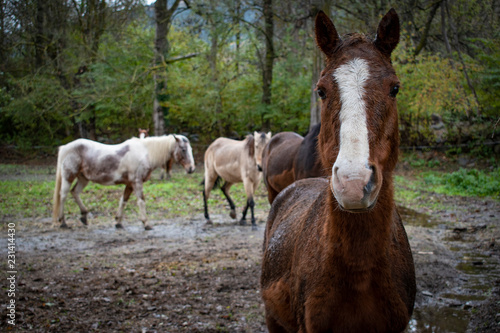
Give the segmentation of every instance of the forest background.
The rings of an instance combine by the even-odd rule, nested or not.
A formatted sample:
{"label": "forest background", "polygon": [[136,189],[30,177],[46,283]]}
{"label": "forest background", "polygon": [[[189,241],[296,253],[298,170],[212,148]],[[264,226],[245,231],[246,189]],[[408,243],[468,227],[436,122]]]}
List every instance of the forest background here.
{"label": "forest background", "polygon": [[314,89],[323,61],[314,42],[314,18],[319,9],[331,16],[340,34],[361,31],[374,38],[378,21],[392,6],[399,13],[402,31],[400,44],[393,54],[393,63],[402,85],[398,100],[402,148],[441,147],[449,151],[466,149],[485,157],[500,153],[500,33],[499,24],[500,2],[496,0],[418,0],[386,1],[382,0],[344,1],[295,0],[278,2],[271,0],[159,0],[149,3],[139,0],[1,0],[0,15],[0,145],[27,152],[35,150],[54,155],[57,146],[81,137],[114,144],[138,135],[138,128],[149,128],[151,134],[185,133],[196,145],[205,146],[219,136],[241,138],[255,130],[294,131],[304,135],[310,126],[318,122],[318,100]]}

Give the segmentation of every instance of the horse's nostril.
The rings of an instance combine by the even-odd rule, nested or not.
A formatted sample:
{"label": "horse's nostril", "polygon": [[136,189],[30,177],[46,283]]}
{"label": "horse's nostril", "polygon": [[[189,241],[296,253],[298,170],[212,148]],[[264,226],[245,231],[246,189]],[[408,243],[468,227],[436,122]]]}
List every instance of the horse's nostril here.
{"label": "horse's nostril", "polygon": [[263,170],[261,166],[259,164],[258,166],[258,171],[262,172]]}

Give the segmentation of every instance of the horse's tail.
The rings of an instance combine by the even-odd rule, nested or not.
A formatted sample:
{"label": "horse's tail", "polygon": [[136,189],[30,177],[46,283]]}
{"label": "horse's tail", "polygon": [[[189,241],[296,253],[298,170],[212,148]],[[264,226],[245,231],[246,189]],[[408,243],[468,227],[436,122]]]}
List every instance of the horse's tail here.
{"label": "horse's tail", "polygon": [[62,176],[61,172],[62,164],[61,150],[59,148],[56,170],[56,179],[54,192],[53,199],[53,224],[57,224],[59,216],[59,213],[61,202],[60,190],[61,191]]}

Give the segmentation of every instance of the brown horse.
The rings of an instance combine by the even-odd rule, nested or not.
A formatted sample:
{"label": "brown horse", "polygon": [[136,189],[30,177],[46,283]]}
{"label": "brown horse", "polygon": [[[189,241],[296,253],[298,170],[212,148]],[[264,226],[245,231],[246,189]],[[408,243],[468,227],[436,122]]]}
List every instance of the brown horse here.
{"label": "brown horse", "polygon": [[268,199],[271,204],[279,193],[285,188],[296,180],[315,177],[327,176],[327,173],[323,171],[317,152],[317,138],[320,128],[320,124],[316,124],[304,138],[298,134],[293,132],[282,132],[275,135],[266,147],[263,153],[263,171],[264,181],[268,191]]}
{"label": "brown horse", "polygon": [[247,198],[247,202],[245,206],[240,224],[246,224],[246,216],[249,206],[251,210],[251,216],[252,228],[256,229],[254,213],[254,201],[253,196],[256,189],[262,178],[262,153],[265,147],[271,138],[271,133],[254,132],[254,135],[248,135],[245,140],[241,141],[224,138],[218,138],[206,149],[204,163],[205,171],[203,195],[205,216],[207,223],[211,224],[212,222],[209,217],[207,201],[210,193],[216,183],[221,179],[225,181],[221,188],[230,206],[230,215],[233,219],[236,218],[235,205],[228,193],[230,188],[233,184],[243,182]]}
{"label": "brown horse", "polygon": [[152,171],[164,165],[166,160],[173,159],[182,164],[187,173],[191,173],[196,169],[189,140],[185,136],[179,135],[170,135],[157,137],[148,137],[143,139],[133,138],[117,145],[108,145],[85,139],[79,139],[59,147],[54,196],[53,217],[54,223],[60,222],[61,228],[67,228],[64,215],[64,204],[73,182],[77,180],[71,192],[81,211],[81,222],[86,225],[88,211],[81,200],[80,194],[89,181],[105,185],[125,184],[125,190],[120,201],[116,219],[116,228],[123,228],[121,223],[123,215],[123,209],[132,192],[136,194],[139,211],[139,217],[147,231],[152,228],[147,224],[146,208],[143,190],[143,183],[149,179]]}
{"label": "brown horse", "polygon": [[416,290],[414,264],[407,236],[393,200],[393,172],[397,161],[399,145],[396,97],[400,84],[391,63],[390,55],[399,40],[399,19],[393,8],[381,20],[374,42],[361,34],[350,34],[341,39],[332,22],[323,12],[318,13],[315,23],[316,42],[326,57],[326,65],[317,84],[317,90],[322,101],[321,128],[318,140],[318,151],[323,167],[331,170],[331,178],[312,178],[300,180],[283,190],[273,202],[266,226],[261,281],[262,295],[265,305],[267,326],[271,332],[402,332],[407,325],[413,310]]}
{"label": "brown horse", "polygon": [[149,136],[149,129],[144,129],[140,128],[138,129],[139,133],[139,138],[142,139],[143,139]]}

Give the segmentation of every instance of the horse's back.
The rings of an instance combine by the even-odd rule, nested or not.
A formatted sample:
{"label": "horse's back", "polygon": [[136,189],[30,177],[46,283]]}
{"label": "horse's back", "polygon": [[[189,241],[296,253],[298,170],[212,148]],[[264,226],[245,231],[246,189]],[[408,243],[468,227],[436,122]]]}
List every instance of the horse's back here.
{"label": "horse's back", "polygon": [[133,182],[136,177],[145,178],[149,171],[147,163],[147,151],[145,147],[138,138],[130,139],[119,144],[109,145],[86,139],[78,139],[60,147],[59,152],[59,158],[63,170],[66,174],[69,181],[80,173],[87,179],[104,185]]}
{"label": "horse's back", "polygon": [[210,170],[226,181],[233,183],[243,182],[242,167],[243,169],[247,163],[253,162],[253,154],[251,157],[249,152],[246,148],[247,140],[236,140],[220,137],[210,144],[205,153],[205,160],[204,162],[206,171]]}

